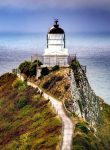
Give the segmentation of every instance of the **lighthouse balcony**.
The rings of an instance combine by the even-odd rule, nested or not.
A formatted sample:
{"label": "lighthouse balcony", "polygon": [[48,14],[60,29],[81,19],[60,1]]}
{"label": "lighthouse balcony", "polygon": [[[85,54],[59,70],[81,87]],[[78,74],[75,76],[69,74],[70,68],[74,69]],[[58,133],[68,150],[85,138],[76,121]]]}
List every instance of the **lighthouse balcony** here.
{"label": "lighthouse balcony", "polygon": [[57,46],[54,47],[53,45],[53,47],[45,49],[44,56],[47,55],[64,55],[68,56],[69,54],[68,53],[68,49],[60,47],[55,47]]}

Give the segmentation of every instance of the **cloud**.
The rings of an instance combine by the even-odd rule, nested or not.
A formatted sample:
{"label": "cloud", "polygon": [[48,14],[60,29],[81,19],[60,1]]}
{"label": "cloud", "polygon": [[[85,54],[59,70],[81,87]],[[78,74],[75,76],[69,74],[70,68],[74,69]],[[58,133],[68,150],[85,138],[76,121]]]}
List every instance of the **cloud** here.
{"label": "cloud", "polygon": [[[36,11],[30,11],[23,9],[24,10],[19,9],[18,11],[9,10],[5,9],[0,9],[0,21],[1,19],[0,30],[2,32],[44,32],[46,33],[49,27],[51,27],[53,24],[53,17],[57,18],[58,17],[60,25],[60,26],[64,28],[66,32],[89,32],[110,32],[110,11],[106,11],[106,9],[98,9],[95,7],[96,8],[82,9],[65,9],[61,10],[56,8],[52,9],[36,9]],[[17,6],[14,4],[13,7],[17,7],[18,7],[18,3],[17,2]],[[22,6],[23,7],[28,8],[26,5]],[[20,5],[19,3],[19,6],[21,9]]]}
{"label": "cloud", "polygon": [[65,8],[70,8],[85,7],[109,7],[110,5],[110,0],[4,0],[0,2],[0,7],[7,7],[22,8],[34,9],[43,8],[62,8],[60,9]]}

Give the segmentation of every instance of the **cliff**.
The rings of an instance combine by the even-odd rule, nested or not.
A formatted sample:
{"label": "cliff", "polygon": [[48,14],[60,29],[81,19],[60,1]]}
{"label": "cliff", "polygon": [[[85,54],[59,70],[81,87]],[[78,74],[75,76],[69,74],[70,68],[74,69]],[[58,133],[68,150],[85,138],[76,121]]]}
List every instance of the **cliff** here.
{"label": "cliff", "polygon": [[73,124],[75,124],[75,135],[73,138],[73,149],[76,150],[80,150],[85,149],[83,150],[91,149],[96,150],[94,149],[101,150],[109,150],[110,144],[110,138],[109,136],[110,132],[110,128],[109,124],[110,124],[109,114],[110,110],[110,106],[104,103],[104,101],[99,98],[92,89],[89,83],[85,72],[80,64],[76,59],[75,61],[73,61],[70,68],[60,68],[59,70],[55,71],[51,71],[48,75],[41,78],[39,82],[39,86],[45,91],[49,94],[61,101],[62,101],[65,106],[67,114],[69,113],[70,116],[73,121]]}
{"label": "cliff", "polygon": [[80,117],[81,117],[86,121],[90,123],[92,127],[93,126],[96,125],[97,122],[99,117],[100,108],[98,98],[92,89],[89,83],[84,70],[83,70],[81,66],[77,60],[76,60],[72,62],[71,68],[69,76],[70,87],[71,95],[71,99],[69,99],[66,101],[65,102],[67,107],[69,111],[73,112]]}

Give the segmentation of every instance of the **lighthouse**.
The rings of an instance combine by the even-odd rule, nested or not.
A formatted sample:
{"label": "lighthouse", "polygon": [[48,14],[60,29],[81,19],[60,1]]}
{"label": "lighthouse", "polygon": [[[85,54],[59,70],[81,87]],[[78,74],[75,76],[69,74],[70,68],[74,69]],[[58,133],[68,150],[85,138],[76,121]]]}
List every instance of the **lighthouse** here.
{"label": "lighthouse", "polygon": [[68,65],[68,58],[69,54],[68,53],[68,49],[66,49],[65,40],[65,33],[63,29],[59,27],[59,23],[57,18],[54,22],[54,24],[49,30],[47,34],[47,38],[46,41],[47,45],[43,55],[44,62],[43,66],[52,67],[56,65],[59,65],[61,67],[67,67]]}

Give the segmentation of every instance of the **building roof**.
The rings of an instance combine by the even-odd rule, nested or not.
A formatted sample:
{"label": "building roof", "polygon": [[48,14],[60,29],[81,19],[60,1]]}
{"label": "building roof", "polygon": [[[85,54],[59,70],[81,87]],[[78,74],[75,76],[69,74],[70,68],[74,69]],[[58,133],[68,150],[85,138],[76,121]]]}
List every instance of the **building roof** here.
{"label": "building roof", "polygon": [[59,27],[58,20],[58,19],[54,21],[54,24],[52,28],[49,28],[51,29],[47,32],[50,34],[64,34],[65,33],[63,29]]}

